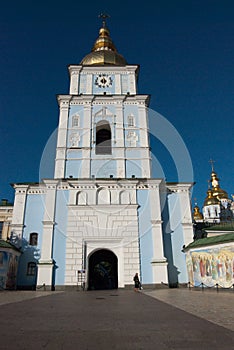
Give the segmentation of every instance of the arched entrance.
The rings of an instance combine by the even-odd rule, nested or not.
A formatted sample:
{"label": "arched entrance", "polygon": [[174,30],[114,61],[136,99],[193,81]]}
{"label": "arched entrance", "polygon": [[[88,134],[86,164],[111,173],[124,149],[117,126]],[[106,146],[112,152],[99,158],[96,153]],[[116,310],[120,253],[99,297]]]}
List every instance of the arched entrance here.
{"label": "arched entrance", "polygon": [[101,249],[96,251],[89,257],[88,282],[88,290],[92,290],[118,289],[118,260],[115,254],[109,250],[105,249]]}

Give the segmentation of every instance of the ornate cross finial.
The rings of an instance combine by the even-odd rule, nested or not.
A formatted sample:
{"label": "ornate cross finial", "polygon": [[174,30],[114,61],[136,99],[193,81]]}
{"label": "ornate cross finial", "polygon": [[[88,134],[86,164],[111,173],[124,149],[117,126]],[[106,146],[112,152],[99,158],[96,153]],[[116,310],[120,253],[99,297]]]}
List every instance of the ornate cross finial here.
{"label": "ornate cross finial", "polygon": [[212,172],[214,172],[214,165],[215,161],[211,159],[209,161],[210,165],[211,163]]}
{"label": "ornate cross finial", "polygon": [[97,17],[102,18],[103,22],[102,21],[103,27],[104,29],[106,26],[106,19],[111,17],[107,14],[103,13],[102,13]]}

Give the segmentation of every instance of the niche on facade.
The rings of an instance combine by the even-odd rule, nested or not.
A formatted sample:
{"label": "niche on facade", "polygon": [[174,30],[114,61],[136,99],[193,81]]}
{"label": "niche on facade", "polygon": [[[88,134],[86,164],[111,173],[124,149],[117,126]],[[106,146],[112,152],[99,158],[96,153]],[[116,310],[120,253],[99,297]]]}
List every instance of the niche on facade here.
{"label": "niche on facade", "polygon": [[79,191],[76,196],[76,205],[86,205],[87,203],[87,193],[82,191]]}
{"label": "niche on facade", "polygon": [[102,188],[97,191],[97,204],[106,204],[104,205],[110,204],[110,192],[109,190],[105,188]]}
{"label": "niche on facade", "polygon": [[120,194],[120,204],[130,204],[130,193],[126,191],[121,191]]}
{"label": "niche on facade", "polygon": [[70,147],[75,147],[75,148],[79,147],[80,137],[79,133],[78,132],[76,133],[72,133],[70,136],[70,140],[69,138],[70,143]]}
{"label": "niche on facade", "polygon": [[129,131],[127,135],[127,136],[128,145],[131,147],[136,147],[137,143],[137,142],[139,139],[137,133],[134,131]]}

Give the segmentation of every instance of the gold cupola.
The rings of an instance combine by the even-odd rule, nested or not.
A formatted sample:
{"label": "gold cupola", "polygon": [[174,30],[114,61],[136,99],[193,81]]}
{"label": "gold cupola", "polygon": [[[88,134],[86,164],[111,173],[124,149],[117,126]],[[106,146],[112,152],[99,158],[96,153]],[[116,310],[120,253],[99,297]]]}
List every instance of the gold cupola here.
{"label": "gold cupola", "polygon": [[214,198],[215,197],[219,200],[224,199],[228,199],[228,195],[226,191],[220,188],[219,184],[219,180],[216,173],[213,170],[211,174],[211,179],[210,181],[212,185],[212,190]]}
{"label": "gold cupola", "polygon": [[[106,26],[105,19],[102,27],[99,31],[99,36],[96,40],[92,49],[91,53],[90,53],[83,58],[81,62],[82,65],[113,65],[122,66],[127,64],[127,63],[123,56],[118,53],[116,48],[110,36],[110,32]],[[107,17],[105,16],[104,15],[104,19]]]}
{"label": "gold cupola", "polygon": [[201,213],[199,208],[198,205],[195,205],[194,209],[193,210],[193,217],[194,221],[201,221],[203,220],[203,216],[202,213]]}
{"label": "gold cupola", "polygon": [[219,204],[219,200],[214,196],[213,197],[213,193],[212,189],[208,189],[207,193],[207,197],[206,197],[204,202],[204,206],[214,205]]}

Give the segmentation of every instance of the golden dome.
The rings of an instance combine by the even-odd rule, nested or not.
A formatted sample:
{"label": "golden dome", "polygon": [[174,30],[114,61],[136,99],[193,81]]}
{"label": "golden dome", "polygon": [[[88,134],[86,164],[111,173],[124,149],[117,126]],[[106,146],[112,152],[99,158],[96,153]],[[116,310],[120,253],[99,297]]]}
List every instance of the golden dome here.
{"label": "golden dome", "polygon": [[211,178],[210,182],[212,183],[212,189],[214,198],[215,196],[219,200],[224,199],[222,198],[228,199],[228,195],[226,191],[222,190],[219,185],[219,178],[218,178],[216,173],[212,169]]}
{"label": "golden dome", "polygon": [[217,186],[213,188],[213,195],[215,198],[216,196],[218,200],[224,199],[228,199],[228,195],[226,191],[221,189],[219,186]]}
{"label": "golden dome", "polygon": [[194,210],[193,214],[193,218],[195,221],[198,220],[203,220],[203,216],[199,209],[200,208],[196,205],[193,210]]}
{"label": "golden dome", "polygon": [[217,199],[218,198],[213,196],[213,192],[210,188],[207,192],[207,196],[204,202],[204,206],[214,205],[219,204],[219,200]]}
{"label": "golden dome", "polygon": [[106,28],[104,23],[103,26],[99,31],[99,36],[95,42],[95,43],[92,49],[92,52],[87,55],[82,59],[81,64],[84,65],[126,65],[127,63],[123,56],[118,53],[110,36],[109,30]]}

